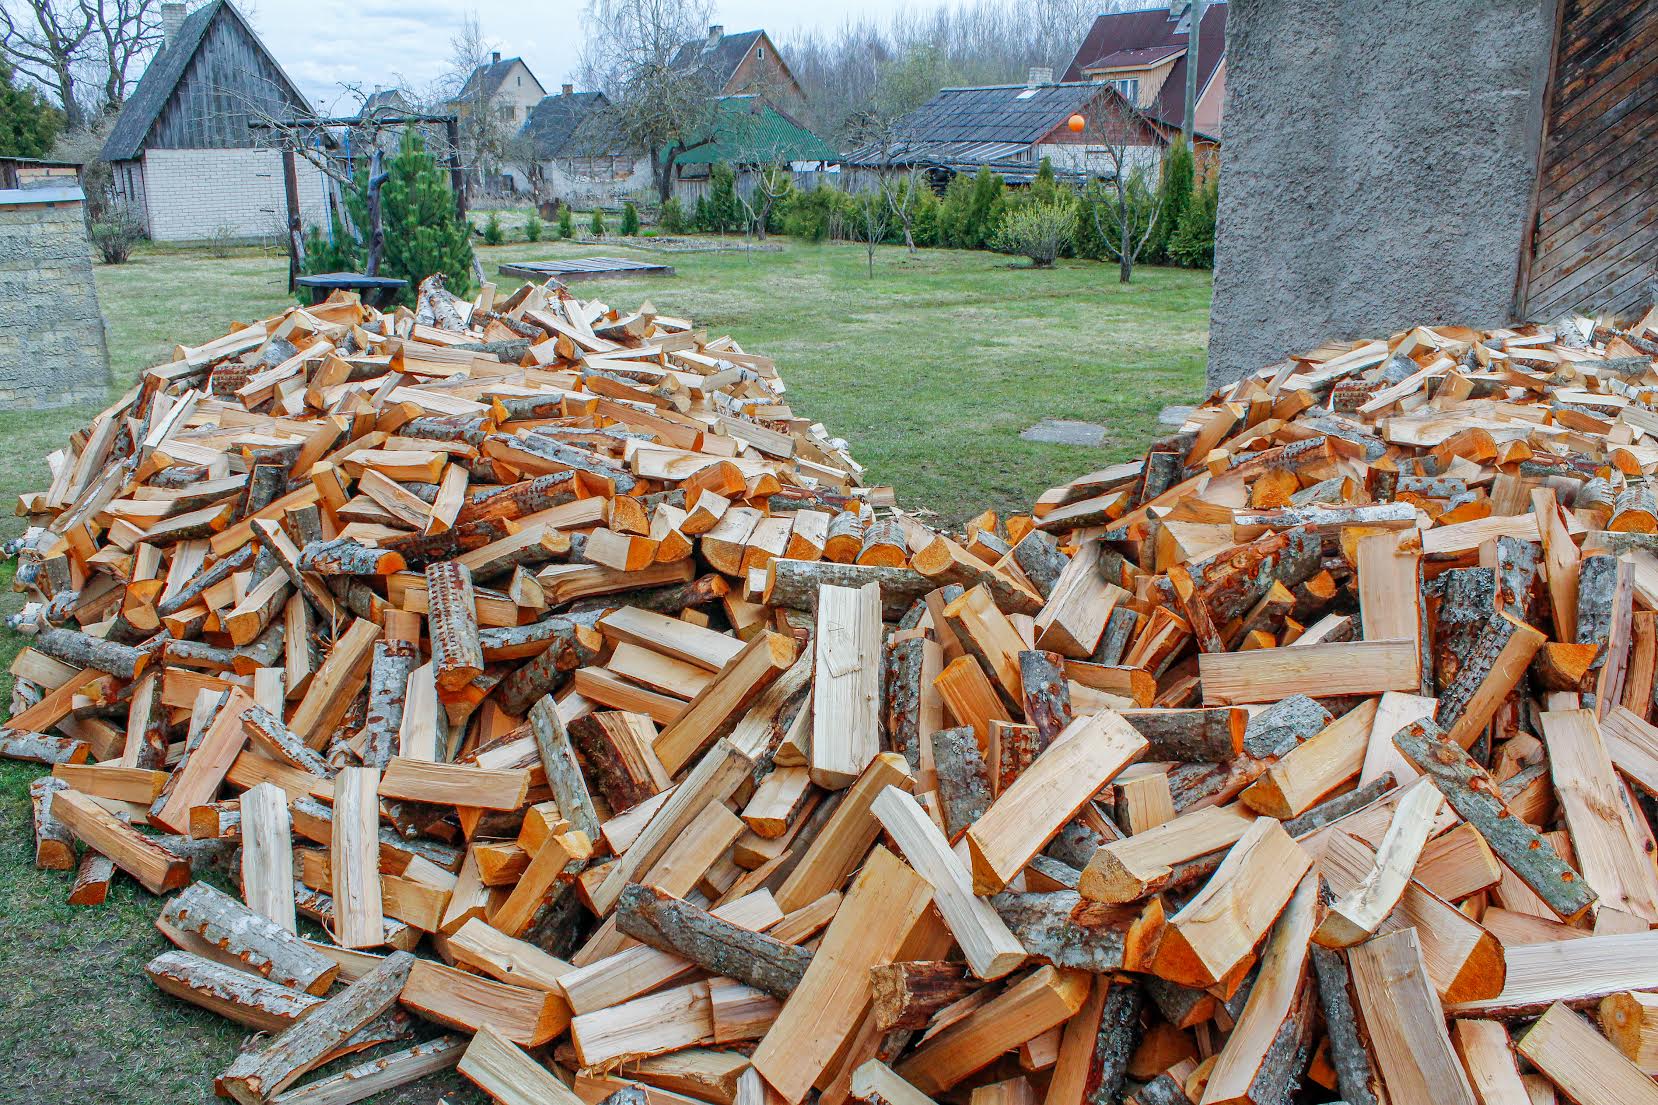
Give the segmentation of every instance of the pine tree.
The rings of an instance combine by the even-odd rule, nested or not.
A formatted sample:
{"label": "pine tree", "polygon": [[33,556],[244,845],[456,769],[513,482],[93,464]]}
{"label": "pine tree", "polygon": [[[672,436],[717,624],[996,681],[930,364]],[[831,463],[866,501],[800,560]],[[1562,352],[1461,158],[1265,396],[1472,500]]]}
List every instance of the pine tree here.
{"label": "pine tree", "polygon": [[[308,275],[341,272],[359,272],[365,263],[364,251],[336,211],[331,218],[331,233],[325,236],[321,227],[314,225],[310,227],[305,240],[305,257],[304,272]],[[298,289],[300,302],[309,303],[309,289]]]}
{"label": "pine tree", "polygon": [[[442,273],[448,290],[463,297],[471,292],[473,259],[468,223],[458,215],[446,175],[426,149],[418,130],[406,128],[398,154],[385,164],[388,177],[380,194],[385,244],[379,274],[408,281],[399,299],[413,305],[419,282],[434,274]],[[367,166],[360,168],[346,199],[351,221],[367,235],[369,226],[367,206]]]}
{"label": "pine tree", "polygon": [[601,208],[595,208],[592,213],[590,225],[590,230],[593,235],[602,237],[606,232],[606,226]]}
{"label": "pine tree", "polygon": [[669,197],[661,206],[659,225],[662,231],[669,234],[677,234],[682,233],[687,229],[685,213],[682,205],[677,197]]}
{"label": "pine tree", "polygon": [[505,239],[505,232],[497,211],[491,211],[486,222],[483,232],[484,243],[491,246],[497,246],[503,244]]}
{"label": "pine tree", "polygon": [[1169,245],[1177,230],[1187,209],[1193,202],[1195,166],[1191,150],[1182,137],[1177,137],[1164,154],[1157,192],[1158,224],[1142,255],[1142,261],[1154,263],[1169,259]]}
{"label": "pine tree", "polygon": [[631,201],[624,202],[619,233],[623,236],[637,236],[640,230],[640,222],[636,206]]}
{"label": "pine tree", "polygon": [[743,223],[741,207],[735,191],[735,175],[730,165],[718,161],[711,167],[709,197],[708,202],[710,229],[723,233],[738,228]]}
{"label": "pine tree", "polygon": [[1005,204],[1004,185],[1001,175],[991,172],[986,166],[981,166],[974,178],[966,214],[962,228],[962,248],[984,249],[1001,222]]}
{"label": "pine tree", "polygon": [[558,236],[563,239],[572,239],[574,234],[573,225],[573,214],[572,209],[567,203],[560,207],[558,222]]}
{"label": "pine tree", "polygon": [[1029,190],[1030,196],[1033,202],[1043,204],[1052,203],[1060,199],[1061,195],[1050,158],[1045,156],[1040,160],[1038,172]]}
{"label": "pine tree", "polygon": [[1216,222],[1218,207],[1218,177],[1213,174],[1198,189],[1182,215],[1179,225],[1171,236],[1168,248],[1171,259],[1184,266],[1195,268],[1212,268],[1214,261]]}
{"label": "pine tree", "polygon": [[0,156],[38,158],[46,156],[63,124],[63,114],[52,106],[31,86],[15,84],[11,68],[0,60]]}

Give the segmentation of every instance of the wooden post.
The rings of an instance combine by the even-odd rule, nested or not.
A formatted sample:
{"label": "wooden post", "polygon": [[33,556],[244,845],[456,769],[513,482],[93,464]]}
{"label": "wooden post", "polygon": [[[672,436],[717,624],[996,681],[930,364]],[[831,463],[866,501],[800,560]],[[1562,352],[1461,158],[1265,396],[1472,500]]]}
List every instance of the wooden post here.
{"label": "wooden post", "polygon": [[288,233],[289,273],[288,290],[292,293],[297,287],[297,279],[304,264],[301,219],[298,198],[296,155],[292,149],[285,148],[282,152],[285,204]]}

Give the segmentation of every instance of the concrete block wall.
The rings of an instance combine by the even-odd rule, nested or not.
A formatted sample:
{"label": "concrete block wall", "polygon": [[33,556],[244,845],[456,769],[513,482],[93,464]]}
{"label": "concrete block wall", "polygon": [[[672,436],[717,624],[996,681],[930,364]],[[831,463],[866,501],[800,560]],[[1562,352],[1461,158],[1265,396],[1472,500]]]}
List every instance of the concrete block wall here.
{"label": "concrete block wall", "polygon": [[1533,187],[1555,0],[1232,0],[1228,21],[1228,95],[1209,352],[1209,382],[1216,387],[1328,340],[1383,336],[1419,323],[1503,324],[1510,316],[1525,222]]}
{"label": "concrete block wall", "polygon": [[[196,241],[213,238],[222,226],[235,238],[267,238],[279,235],[286,216],[281,152],[273,149],[149,149],[144,156],[144,187],[150,237],[156,241]],[[322,173],[302,158],[297,160],[296,171],[302,220],[307,226],[327,221]]]}
{"label": "concrete block wall", "polygon": [[47,201],[26,191],[0,192],[0,409],[44,408],[105,399],[111,380],[104,326],[93,277],[83,204],[79,199]]}

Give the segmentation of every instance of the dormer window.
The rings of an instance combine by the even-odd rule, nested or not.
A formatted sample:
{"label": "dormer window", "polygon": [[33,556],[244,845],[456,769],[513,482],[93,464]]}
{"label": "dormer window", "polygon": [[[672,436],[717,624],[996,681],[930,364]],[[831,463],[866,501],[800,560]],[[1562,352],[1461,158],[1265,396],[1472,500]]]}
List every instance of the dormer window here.
{"label": "dormer window", "polygon": [[1113,87],[1132,105],[1138,105],[1138,97],[1139,79],[1135,78],[1110,79],[1108,83]]}

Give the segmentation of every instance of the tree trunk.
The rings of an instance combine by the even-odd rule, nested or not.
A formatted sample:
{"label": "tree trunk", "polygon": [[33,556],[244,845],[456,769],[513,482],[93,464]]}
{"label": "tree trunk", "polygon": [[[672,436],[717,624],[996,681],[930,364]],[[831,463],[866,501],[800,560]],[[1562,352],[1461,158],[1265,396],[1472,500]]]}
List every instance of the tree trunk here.
{"label": "tree trunk", "polygon": [[381,189],[389,176],[383,168],[383,150],[376,148],[372,156],[368,183],[366,203],[370,238],[365,274],[371,277],[377,276],[385,245],[381,201]]}
{"label": "tree trunk", "polygon": [[1120,227],[1120,269],[1119,282],[1125,284],[1130,283],[1133,269],[1133,257],[1130,246],[1131,238],[1127,215],[1127,206],[1125,201],[1122,210],[1122,217]]}

